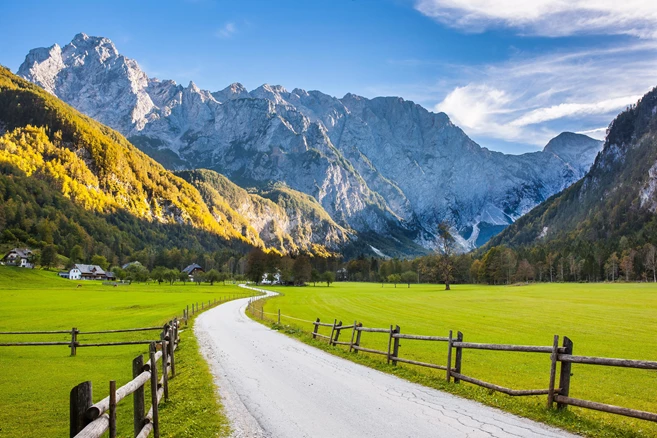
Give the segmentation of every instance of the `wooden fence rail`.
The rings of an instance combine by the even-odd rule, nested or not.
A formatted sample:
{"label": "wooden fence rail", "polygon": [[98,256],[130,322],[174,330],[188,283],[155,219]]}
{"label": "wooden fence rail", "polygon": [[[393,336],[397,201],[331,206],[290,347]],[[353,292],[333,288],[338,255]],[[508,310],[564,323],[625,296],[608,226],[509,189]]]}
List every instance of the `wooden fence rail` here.
{"label": "wooden fence rail", "polygon": [[[448,383],[452,380],[457,384],[463,381],[512,396],[527,396],[548,395],[547,406],[553,408],[555,402],[558,409],[565,409],[568,405],[657,422],[657,413],[653,413],[586,400],[569,397],[573,363],[596,366],[607,366],[636,369],[657,370],[657,361],[636,360],[573,355],[573,342],[567,337],[563,337],[563,344],[559,347],[559,335],[554,335],[552,346],[541,346],[463,342],[463,333],[457,332],[455,339],[451,330],[448,336],[432,336],[409,334],[402,334],[400,327],[392,325],[388,328],[365,327],[360,323],[354,321],[353,325],[343,326],[341,322],[325,323],[318,318],[314,321],[308,321],[282,314],[278,309],[278,324],[284,318],[312,323],[312,338],[326,339],[330,345],[349,345],[349,351],[356,353],[363,352],[386,356],[388,362],[396,366],[398,362],[445,371]],[[462,374],[463,351],[468,349],[507,352],[547,354],[550,363],[545,365],[549,370],[548,389],[511,389]],[[447,342],[445,365],[418,361],[399,356],[400,339],[418,341]],[[361,333],[375,333],[388,334],[388,351],[374,349],[361,346]],[[342,330],[352,330],[350,342],[337,341]],[[249,309],[263,319],[266,312],[254,309],[250,302]],[[331,327],[331,335],[319,333],[319,327]]]}

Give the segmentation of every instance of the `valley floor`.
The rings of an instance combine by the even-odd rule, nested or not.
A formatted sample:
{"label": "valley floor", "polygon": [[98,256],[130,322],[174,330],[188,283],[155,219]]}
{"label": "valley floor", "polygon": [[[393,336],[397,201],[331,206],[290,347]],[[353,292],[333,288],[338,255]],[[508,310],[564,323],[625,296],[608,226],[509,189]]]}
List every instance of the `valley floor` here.
{"label": "valley floor", "polygon": [[413,383],[334,356],[290,338],[253,321],[245,315],[246,298],[227,303],[204,313],[197,319],[195,330],[220,386],[228,414],[232,419],[236,437],[385,437],[442,437],[447,438],[470,437],[568,437],[573,435],[471,401]]}

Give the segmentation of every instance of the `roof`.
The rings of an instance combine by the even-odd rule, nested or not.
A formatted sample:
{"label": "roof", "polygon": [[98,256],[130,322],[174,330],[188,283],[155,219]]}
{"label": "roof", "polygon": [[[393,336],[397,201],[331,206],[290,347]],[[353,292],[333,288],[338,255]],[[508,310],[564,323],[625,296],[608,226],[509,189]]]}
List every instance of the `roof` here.
{"label": "roof", "polygon": [[78,269],[83,274],[101,275],[105,275],[105,271],[99,266],[97,265],[75,264],[74,267]]}
{"label": "roof", "polygon": [[131,266],[141,266],[142,264],[138,261],[132,261],[127,263],[123,265],[122,264],[122,269],[126,269]]}
{"label": "roof", "polygon": [[30,249],[26,248],[14,248],[5,255],[5,257],[9,256],[10,254],[14,253],[20,257],[21,258],[27,258],[31,257],[33,253]]}
{"label": "roof", "polygon": [[202,271],[203,271],[203,268],[199,265],[195,263],[193,263],[182,270],[182,272],[189,274],[198,269]]}

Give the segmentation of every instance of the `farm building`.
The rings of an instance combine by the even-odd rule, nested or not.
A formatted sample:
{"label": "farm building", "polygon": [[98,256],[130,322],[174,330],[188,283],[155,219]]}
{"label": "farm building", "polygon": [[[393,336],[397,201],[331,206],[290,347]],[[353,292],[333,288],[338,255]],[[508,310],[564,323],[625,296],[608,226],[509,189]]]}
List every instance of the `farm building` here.
{"label": "farm building", "polygon": [[[261,284],[281,284],[281,275],[280,271],[278,271],[274,273],[265,273],[261,281]],[[272,278],[274,279],[270,279],[270,277]]]}
{"label": "farm building", "polygon": [[[97,265],[75,264],[68,272],[60,273],[59,275],[65,278],[73,279],[94,280],[105,280],[114,278],[113,274],[110,276],[108,272],[107,272]],[[68,274],[68,276],[62,275],[63,274]]]}
{"label": "farm building", "polygon": [[123,270],[127,269],[132,266],[142,266],[142,264],[138,261],[131,261],[121,266],[121,267]]}
{"label": "farm building", "polygon": [[5,255],[2,259],[3,264],[11,266],[14,266],[26,268],[33,268],[34,264],[32,263],[33,253],[30,249],[26,248],[14,248]]}
{"label": "farm building", "polygon": [[205,272],[203,268],[199,265],[195,263],[193,263],[182,270],[182,272],[188,274],[190,278],[195,274],[199,272]]}

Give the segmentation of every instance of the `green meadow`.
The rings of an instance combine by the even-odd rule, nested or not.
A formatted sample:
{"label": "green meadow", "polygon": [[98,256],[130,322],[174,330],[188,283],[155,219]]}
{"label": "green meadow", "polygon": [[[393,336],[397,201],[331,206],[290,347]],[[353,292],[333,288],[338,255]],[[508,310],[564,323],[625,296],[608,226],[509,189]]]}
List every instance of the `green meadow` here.
{"label": "green meadow", "polygon": [[[151,283],[113,287],[90,281],[71,281],[58,278],[55,272],[5,267],[0,266],[0,331],[69,330],[76,326],[80,331],[103,330],[162,325],[174,316],[180,316],[184,307],[189,304],[245,294],[244,290],[232,285],[161,284]],[[95,401],[107,396],[110,380],[117,380],[117,387],[131,380],[131,363],[133,358],[147,351],[147,346],[124,346],[79,348],[76,357],[71,357],[68,346],[30,347],[0,347],[0,437],[18,437],[68,436],[69,391],[81,381],[92,380]],[[175,437],[226,436],[229,426],[221,411],[208,367],[199,352],[191,324],[181,333],[181,342],[176,353],[177,377],[170,381],[170,400],[161,407],[161,436]],[[80,336],[79,343],[93,342],[153,339],[160,332],[139,332]],[[132,397],[119,402],[118,417],[120,436],[132,436]],[[0,335],[0,342],[55,341],[70,341],[70,335],[26,335],[18,336]]]}
{"label": "green meadow", "polygon": [[[285,295],[267,300],[264,310],[307,320],[319,317],[324,323],[339,319],[346,325],[358,321],[367,327],[386,327],[399,324],[402,333],[446,336],[450,330],[463,332],[465,341],[550,346],[554,335],[567,336],[574,342],[574,354],[634,359],[657,360],[657,284],[537,284],[514,286],[454,285],[450,292],[439,285],[386,285],[366,283],[336,283],[328,287],[324,285],[301,287],[271,287]],[[458,388],[452,384],[450,390],[514,412],[592,436],[636,437],[657,436],[657,425],[644,421],[571,407],[568,413],[557,414],[546,410],[546,396],[513,398],[462,383]],[[657,412],[657,372],[651,371],[573,364],[570,396],[653,412]],[[547,354],[463,350],[463,374],[514,389],[544,389],[548,387],[550,360]],[[401,340],[400,357],[446,365],[447,349],[445,343]],[[358,360],[397,374],[408,372],[412,379],[444,388],[445,372],[401,364],[396,372],[383,364],[385,357],[358,353]],[[362,347],[387,350],[388,334],[362,333]],[[311,331],[311,324],[284,317],[283,324]],[[340,340],[349,340],[352,331],[346,330]],[[337,353],[355,359],[356,354]],[[322,328],[320,332],[328,335],[330,328]],[[335,347],[336,352],[347,347]]]}

